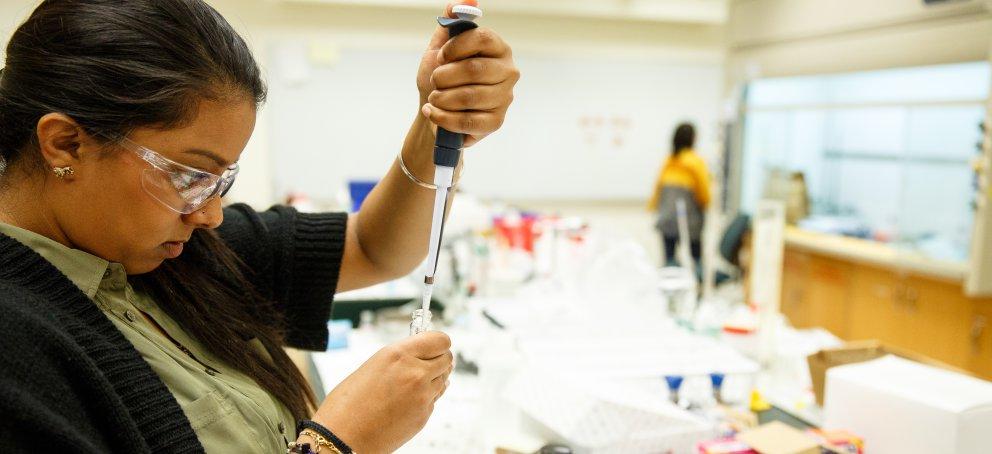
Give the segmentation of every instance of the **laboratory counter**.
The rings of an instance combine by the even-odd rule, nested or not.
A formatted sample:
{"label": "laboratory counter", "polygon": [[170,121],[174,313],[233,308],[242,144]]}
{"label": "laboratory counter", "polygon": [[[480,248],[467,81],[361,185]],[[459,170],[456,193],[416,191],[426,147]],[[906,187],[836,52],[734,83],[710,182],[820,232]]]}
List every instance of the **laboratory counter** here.
{"label": "laboratory counter", "polygon": [[963,291],[965,265],[934,260],[880,243],[819,233],[788,227],[786,231],[783,265],[781,310],[796,328],[821,327],[846,340],[878,339],[887,344],[916,352],[961,368],[985,379],[992,379],[992,335],[988,326],[992,316],[992,298],[968,298]]}
{"label": "laboratory counter", "polygon": [[821,233],[790,226],[786,228],[785,235],[786,248],[809,252],[846,261],[865,264],[902,273],[912,274],[955,283],[964,282],[968,266],[964,263],[930,258],[921,253],[892,246],[884,243],[857,238]]}

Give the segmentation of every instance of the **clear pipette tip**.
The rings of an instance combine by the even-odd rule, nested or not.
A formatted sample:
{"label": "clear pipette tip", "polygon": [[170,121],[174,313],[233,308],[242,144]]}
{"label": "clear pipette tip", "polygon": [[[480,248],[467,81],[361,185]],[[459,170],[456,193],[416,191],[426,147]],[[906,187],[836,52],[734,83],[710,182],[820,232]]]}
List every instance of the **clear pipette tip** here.
{"label": "clear pipette tip", "polygon": [[412,320],[410,326],[410,335],[414,335],[423,332],[430,331],[434,328],[431,321],[432,315],[429,308],[432,295],[433,285],[432,278],[426,276],[422,297],[422,308],[414,311],[412,316]]}
{"label": "clear pipette tip", "polygon": [[422,310],[427,311],[430,309],[430,304],[432,296],[433,284],[425,283],[425,285],[422,294]]}

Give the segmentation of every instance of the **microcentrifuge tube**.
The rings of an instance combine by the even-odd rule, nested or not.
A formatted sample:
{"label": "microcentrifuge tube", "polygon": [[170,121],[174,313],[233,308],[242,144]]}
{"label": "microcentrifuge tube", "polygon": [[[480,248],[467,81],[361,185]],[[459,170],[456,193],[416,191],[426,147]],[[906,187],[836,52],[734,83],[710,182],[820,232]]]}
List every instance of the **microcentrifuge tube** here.
{"label": "microcentrifuge tube", "polygon": [[433,325],[431,321],[432,315],[429,310],[417,309],[412,313],[412,320],[410,324],[410,335],[413,335],[434,330],[433,329]]}

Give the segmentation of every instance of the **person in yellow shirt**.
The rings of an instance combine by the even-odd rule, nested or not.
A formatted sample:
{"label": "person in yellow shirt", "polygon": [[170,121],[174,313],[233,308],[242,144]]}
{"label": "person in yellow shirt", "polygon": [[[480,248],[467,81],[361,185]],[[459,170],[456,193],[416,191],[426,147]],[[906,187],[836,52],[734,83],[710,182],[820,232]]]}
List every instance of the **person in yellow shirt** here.
{"label": "person in yellow shirt", "polygon": [[679,239],[677,212],[677,200],[685,200],[692,256],[698,262],[701,255],[700,239],[704,220],[704,213],[710,202],[710,183],[707,165],[694,151],[695,129],[691,123],[682,123],[677,127],[673,136],[672,152],[666,160],[656,181],[648,209],[658,213],[656,227],[660,233],[664,247],[665,264],[671,266],[674,262],[676,245]]}

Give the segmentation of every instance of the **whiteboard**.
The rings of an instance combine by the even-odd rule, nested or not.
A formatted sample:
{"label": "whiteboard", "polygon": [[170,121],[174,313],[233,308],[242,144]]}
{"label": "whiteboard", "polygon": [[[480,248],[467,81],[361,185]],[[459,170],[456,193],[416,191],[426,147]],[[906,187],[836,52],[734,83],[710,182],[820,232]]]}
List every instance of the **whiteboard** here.
{"label": "whiteboard", "polygon": [[[722,67],[715,64],[572,57],[517,55],[516,60],[523,76],[515,91],[516,99],[501,130],[467,151],[462,188],[482,197],[516,200],[610,200],[647,198],[663,158],[668,152],[672,130],[679,121],[688,120],[696,123],[699,146],[705,157],[716,153]],[[271,86],[267,113],[275,194],[280,198],[289,191],[302,191],[317,199],[333,198],[349,179],[374,179],[383,176],[397,153],[418,108],[415,75],[421,57],[418,51],[373,49],[340,49],[314,63],[311,49],[300,43],[279,43],[272,49],[273,67],[268,68]]]}

